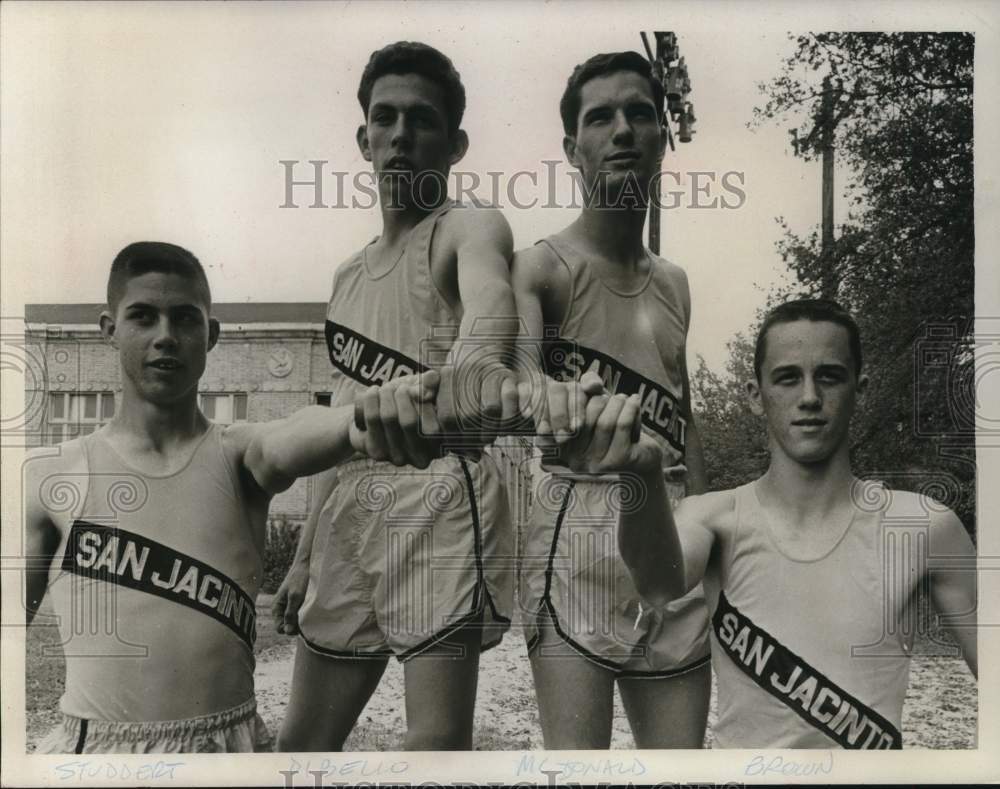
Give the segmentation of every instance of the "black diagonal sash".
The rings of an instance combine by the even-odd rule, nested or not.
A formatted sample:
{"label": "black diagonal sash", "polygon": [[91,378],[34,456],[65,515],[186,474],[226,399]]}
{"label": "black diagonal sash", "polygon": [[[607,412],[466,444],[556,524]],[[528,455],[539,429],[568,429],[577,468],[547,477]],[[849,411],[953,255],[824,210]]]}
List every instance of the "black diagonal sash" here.
{"label": "black diagonal sash", "polygon": [[235,581],[207,564],[148,538],[122,529],[76,520],[71,529],[62,563],[62,569],[67,572],[144,592],[196,610],[220,622],[233,632],[252,650],[256,638],[254,601]]}
{"label": "black diagonal sash", "polygon": [[833,682],[730,604],[724,593],[720,593],[718,605],[712,619],[715,635],[726,654],[739,669],[758,685],[796,713],[801,718],[846,749],[901,749],[902,735],[890,721]]}
{"label": "black diagonal sash", "polygon": [[393,378],[426,371],[427,367],[399,351],[379,343],[345,326],[326,320],[325,333],[330,361],[338,369],[353,380],[367,386],[384,384]]}
{"label": "black diagonal sash", "polygon": [[638,373],[612,357],[571,340],[556,338],[542,342],[544,371],[555,380],[577,380],[587,371],[593,369],[603,378],[606,387],[611,393],[639,394],[642,423],[666,440],[674,449],[683,455],[686,441],[686,421],[681,403],[675,395],[660,384]]}

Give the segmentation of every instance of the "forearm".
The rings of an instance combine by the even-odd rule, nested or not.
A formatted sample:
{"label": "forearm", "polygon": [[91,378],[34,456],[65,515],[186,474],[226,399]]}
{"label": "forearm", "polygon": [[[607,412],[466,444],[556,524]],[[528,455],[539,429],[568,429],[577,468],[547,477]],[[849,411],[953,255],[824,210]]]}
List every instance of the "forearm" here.
{"label": "forearm", "polygon": [[277,493],[290,487],[296,478],[315,474],[348,459],[355,451],[351,444],[349,431],[354,412],[353,406],[333,408],[322,406],[312,406],[301,409],[290,417],[265,425],[251,443],[247,453],[247,465],[262,488],[270,493]]}
{"label": "forearm", "polygon": [[637,590],[644,599],[655,605],[663,605],[683,595],[686,590],[683,553],[661,469],[657,468],[636,476],[629,475],[622,478],[630,485],[639,484],[639,491],[628,491],[623,498],[628,499],[638,495],[638,507],[623,506],[619,521],[618,543],[620,555],[629,569]]}
{"label": "forearm", "polygon": [[458,365],[466,354],[470,358],[481,359],[484,345],[494,347],[497,355],[486,357],[512,367],[513,348],[518,337],[520,326],[514,295],[507,277],[493,275],[477,281],[475,290],[469,297],[463,296],[463,315],[459,329],[458,358],[453,361]]}

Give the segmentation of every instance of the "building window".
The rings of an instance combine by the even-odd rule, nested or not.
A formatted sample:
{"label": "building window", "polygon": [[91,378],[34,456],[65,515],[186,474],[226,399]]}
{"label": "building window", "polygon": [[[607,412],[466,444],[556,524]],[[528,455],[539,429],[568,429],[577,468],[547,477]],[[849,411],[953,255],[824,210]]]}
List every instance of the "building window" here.
{"label": "building window", "polygon": [[330,407],[331,401],[332,393],[326,392],[316,392],[315,395],[315,403],[318,405]]}
{"label": "building window", "polygon": [[49,394],[48,435],[48,444],[53,445],[81,436],[90,434],[109,421],[114,415],[115,407],[114,394],[110,392],[88,393],[67,393],[61,392]]}
{"label": "building window", "polygon": [[247,394],[209,394],[199,394],[199,407],[207,418],[219,424],[228,424],[247,421]]}

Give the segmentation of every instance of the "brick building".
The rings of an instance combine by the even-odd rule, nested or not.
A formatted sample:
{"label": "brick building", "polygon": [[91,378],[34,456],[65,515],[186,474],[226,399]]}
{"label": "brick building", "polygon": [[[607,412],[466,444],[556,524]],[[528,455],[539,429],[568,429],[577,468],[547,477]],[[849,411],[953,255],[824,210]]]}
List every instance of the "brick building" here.
{"label": "brick building", "polygon": [[[328,404],[332,370],[324,339],[325,303],[222,303],[213,305],[213,314],[221,323],[220,341],[209,354],[206,370],[199,384],[199,403],[207,416],[217,422],[262,421],[283,417],[311,403]],[[40,407],[29,409],[28,446],[53,445],[97,429],[113,416],[121,391],[117,354],[102,338],[98,326],[101,304],[37,304],[26,306],[26,348],[44,374],[26,377],[25,403],[37,403]],[[299,521],[307,515],[309,490],[306,481],[302,480],[273,500],[271,514]]]}
{"label": "brick building", "polygon": [[[208,356],[207,368],[199,384],[199,405],[208,418],[221,423],[266,421],[281,418],[308,404],[329,405],[332,370],[324,334],[326,303],[317,302],[287,303],[213,303],[212,313],[221,323],[220,340]],[[27,446],[53,445],[95,431],[112,417],[122,394],[117,354],[102,338],[97,323],[103,304],[26,304],[25,349],[37,373],[25,375],[26,430]],[[519,523],[527,517],[531,485],[526,475],[527,457],[514,439],[506,439],[490,453],[506,479],[511,507]],[[305,519],[310,507],[308,480],[299,480],[287,491],[272,499],[271,516],[297,522]]]}

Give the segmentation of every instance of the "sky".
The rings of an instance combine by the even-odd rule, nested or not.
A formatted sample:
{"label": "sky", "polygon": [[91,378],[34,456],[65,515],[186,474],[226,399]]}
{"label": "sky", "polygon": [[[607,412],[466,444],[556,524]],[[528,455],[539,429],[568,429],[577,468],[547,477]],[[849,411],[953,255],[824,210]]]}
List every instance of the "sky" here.
{"label": "sky", "polygon": [[[484,182],[477,194],[491,199],[491,171],[519,249],[572,222],[574,207],[544,207],[551,183],[564,204],[569,194],[569,166],[563,161],[558,101],[572,67],[596,52],[641,48],[640,30],[674,29],[689,68],[698,123],[694,140],[667,154],[665,184],[678,193],[662,216],[661,253],[688,271],[693,307],[688,358],[700,355],[717,371],[726,363],[726,341],[749,327],[771,284],[787,275],[775,248],[781,215],[795,232],[808,233],[820,220],[820,164],[793,158],[787,131],[793,121],[747,129],[754,107],[764,101],[757,84],[775,76],[792,46],[780,3],[765,13],[751,4],[706,3],[695,15],[688,4],[618,5],[508,2],[495,4],[335,3],[280,4],[5,3],[2,66],[3,231],[4,315],[27,302],[102,302],[108,267],[118,249],[137,239],[167,240],[190,248],[207,266],[216,301],[327,301],[334,268],[379,231],[378,210],[348,207],[357,190],[342,192],[347,207],[312,208],[313,188],[294,187],[295,209],[285,204],[286,160],[300,162],[289,170],[296,181],[314,178],[310,160],[323,161],[324,203],[338,204],[337,170],[347,186],[368,170],[354,141],[361,114],[355,95],[361,72],[372,50],[396,39],[418,39],[438,47],[453,59],[466,85],[469,153],[456,168]],[[693,193],[699,182],[710,192]]]}

